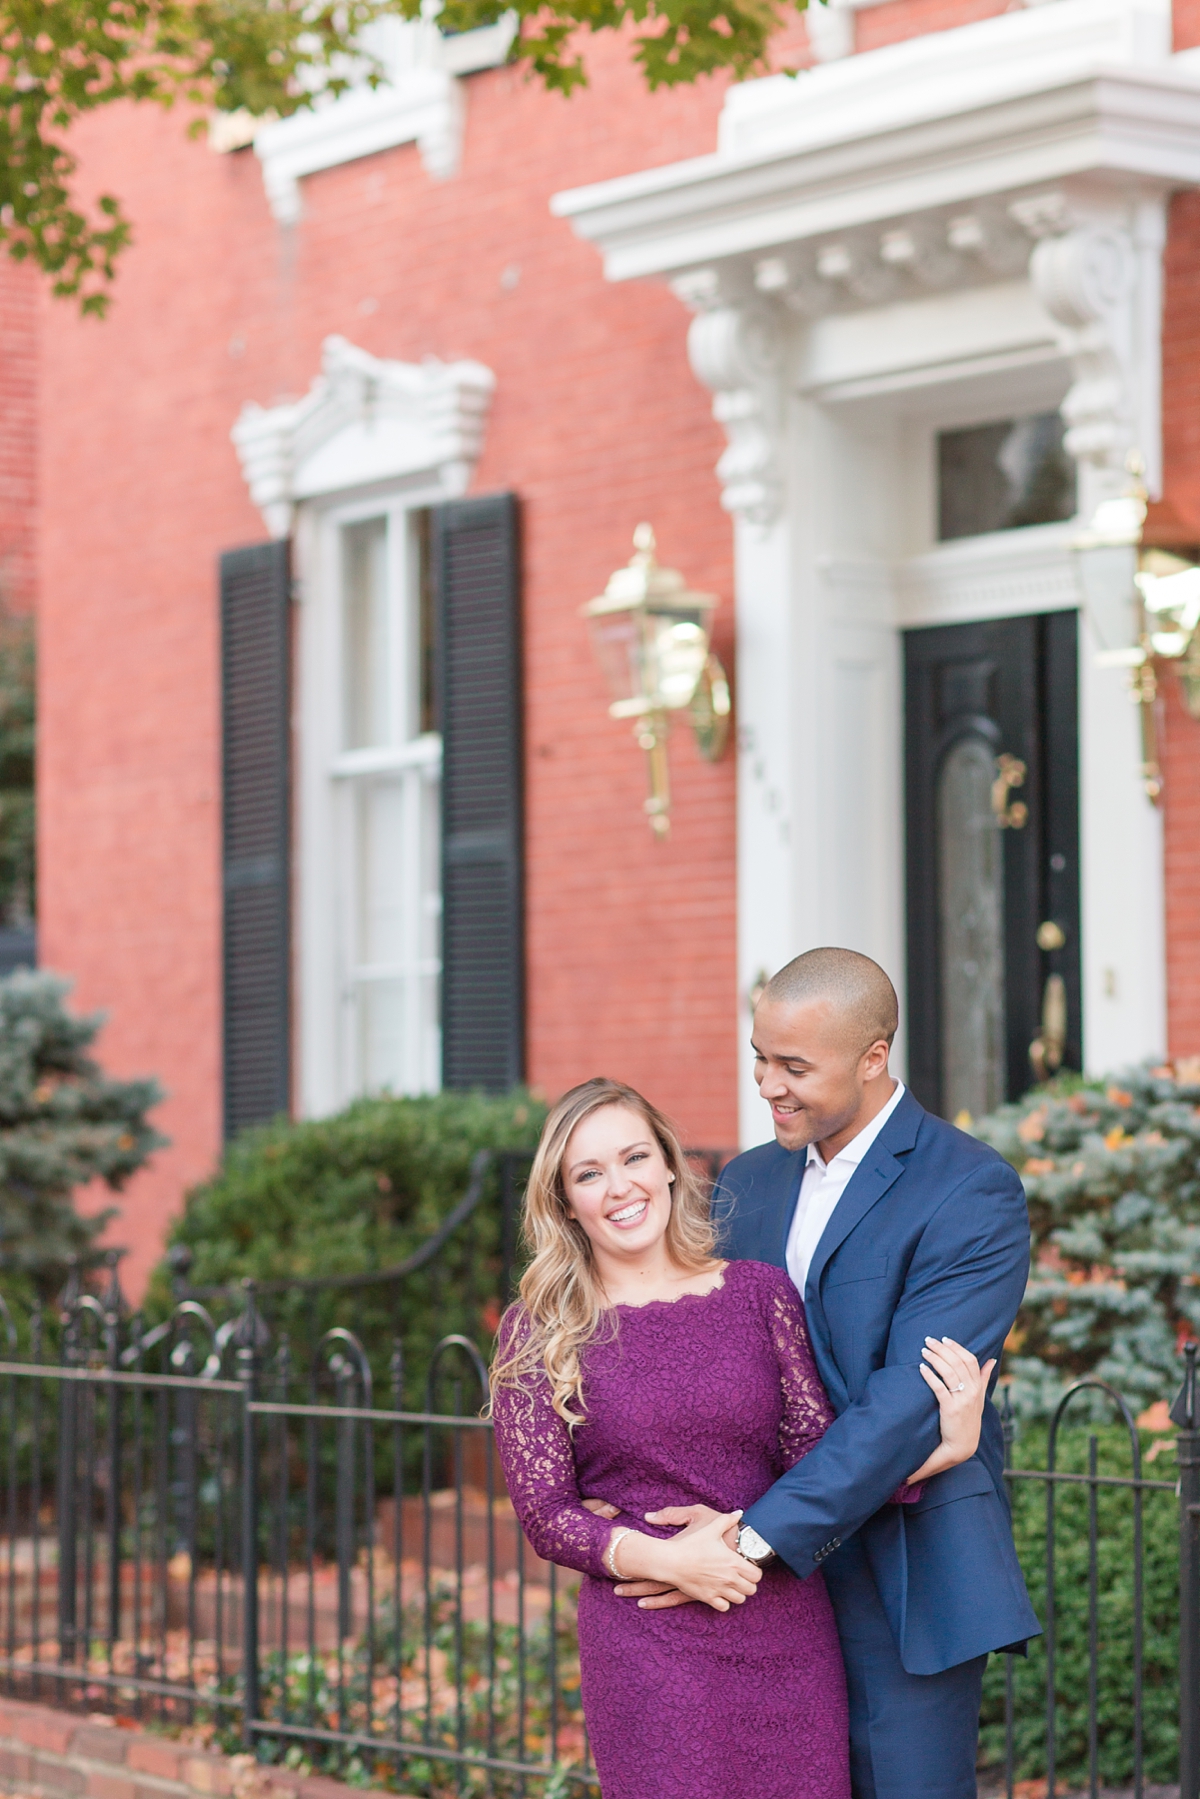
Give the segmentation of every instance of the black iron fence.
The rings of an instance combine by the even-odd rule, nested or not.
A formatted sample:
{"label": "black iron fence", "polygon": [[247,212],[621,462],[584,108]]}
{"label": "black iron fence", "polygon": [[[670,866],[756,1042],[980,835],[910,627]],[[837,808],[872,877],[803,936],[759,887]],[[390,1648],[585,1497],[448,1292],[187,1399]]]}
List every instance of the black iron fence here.
{"label": "black iron fence", "polygon": [[[480,1408],[487,1392],[485,1363],[465,1334],[447,1334],[417,1372],[394,1342],[382,1380],[354,1332],[334,1325],[310,1341],[268,1335],[251,1288],[230,1329],[191,1297],[153,1332],[123,1317],[115,1274],[104,1297],[72,1293],[59,1322],[57,1360],[48,1359],[37,1323],[0,1314],[5,1359],[0,1362],[0,1686],[16,1695],[98,1710],[226,1746],[428,1796],[597,1794],[582,1716],[574,1625],[576,1578],[537,1560],[517,1527]],[[1193,1345],[1169,1433],[1146,1438],[1118,1394],[1097,1380],[1074,1387],[1046,1431],[1015,1436],[1009,1473],[1018,1543],[1046,1634],[1028,1658],[994,1657],[985,1695],[981,1791],[1018,1798],[1179,1785],[1182,1799],[1200,1799],[1200,1430]]]}

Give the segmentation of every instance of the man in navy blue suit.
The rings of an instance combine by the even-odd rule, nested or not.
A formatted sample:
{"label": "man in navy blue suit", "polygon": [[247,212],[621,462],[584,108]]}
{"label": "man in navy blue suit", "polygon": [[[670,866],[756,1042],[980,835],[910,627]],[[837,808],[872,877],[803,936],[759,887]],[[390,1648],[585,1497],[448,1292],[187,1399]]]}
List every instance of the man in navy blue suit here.
{"label": "man in navy blue suit", "polygon": [[[920,1372],[924,1344],[948,1336],[984,1359],[998,1358],[1022,1299],[1029,1268],[1029,1221],[1020,1178],[993,1150],[925,1111],[887,1067],[898,1016],[895,991],[885,972],[867,957],[842,949],[815,949],[791,961],[767,986],[755,1011],[753,1041],[759,1090],[770,1107],[776,1140],[735,1157],[720,1177],[716,1198],[725,1255],[785,1266],[804,1298],[815,1358],[837,1417],[820,1443],[745,1513],[738,1547],[760,1563],[777,1554],[802,1578],[822,1568],[837,1618],[849,1684],[853,1799],[976,1799],[975,1765],[982,1677],[989,1651],[1017,1647],[1039,1632],[1013,1546],[999,1415],[988,1403],[976,1456],[928,1481],[916,1504],[892,1504],[889,1498],[940,1440],[937,1399]],[[678,1604],[681,1596],[643,1582],[617,1588],[647,1606]],[[663,1522],[687,1523],[697,1507],[655,1514]]]}

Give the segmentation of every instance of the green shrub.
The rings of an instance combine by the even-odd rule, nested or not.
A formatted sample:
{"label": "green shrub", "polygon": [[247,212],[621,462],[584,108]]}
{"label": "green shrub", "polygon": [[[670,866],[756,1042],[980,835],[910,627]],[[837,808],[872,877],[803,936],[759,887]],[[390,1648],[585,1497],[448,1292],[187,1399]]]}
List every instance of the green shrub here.
{"label": "green shrub", "polygon": [[[1133,1770],[1134,1506],[1129,1489],[1101,1488],[1097,1490],[1098,1754],[1101,1786],[1128,1786]],[[1144,1761],[1146,1782],[1165,1784],[1178,1779],[1178,1504],[1173,1491],[1152,1491],[1143,1496],[1144,1592]],[[1055,1495],[1056,1701],[1056,1761],[1062,1792],[1086,1786],[1088,1771],[1088,1683],[1089,1501],[1086,1487],[1063,1484]],[[1019,1780],[1046,1775],[1046,1654],[1044,1637],[1032,1643],[1028,1659],[1013,1657],[1015,1773]],[[1046,1620],[1046,1484],[1019,1480],[1011,1483],[1015,1542],[1038,1618]],[[1004,1765],[1005,1657],[994,1656],[985,1677],[980,1759],[987,1765]],[[1129,1441],[1124,1428],[1097,1428],[1098,1472],[1126,1476],[1131,1473]],[[1065,1472],[1088,1472],[1088,1430],[1072,1427],[1059,1432],[1055,1467]],[[1036,1427],[1018,1439],[1012,1461],[1016,1468],[1046,1467],[1046,1430]],[[1175,1456],[1169,1452],[1143,1469],[1146,1477],[1175,1481]]]}
{"label": "green shrub", "polygon": [[1033,1236],[1033,1266],[1024,1304],[1008,1343],[1004,1369],[1018,1417],[1046,1417],[1071,1381],[1092,1373],[1113,1383],[1137,1410],[1173,1397],[1181,1381],[1180,1344],[1200,1333],[1200,1063],[1138,1068],[1104,1082],[1064,1079],[974,1123],[973,1133],[994,1145],[1021,1173],[1029,1202]]}
{"label": "green shrub", "polygon": [[[377,1097],[358,1100],[337,1115],[296,1124],[283,1119],[241,1135],[228,1148],[216,1176],[192,1190],[172,1230],[168,1258],[154,1276],[147,1311],[161,1317],[170,1306],[170,1252],[190,1251],[189,1284],[201,1287],[235,1284],[246,1276],[260,1282],[380,1270],[402,1262],[432,1235],[467,1189],[473,1156],[480,1150],[520,1150],[533,1146],[544,1116],[544,1106],[524,1090],[499,1098],[456,1092],[416,1098]],[[295,1372],[303,1377],[318,1337],[336,1323],[357,1331],[369,1350],[378,1382],[386,1382],[393,1337],[404,1340],[410,1401],[419,1399],[430,1350],[445,1333],[463,1332],[488,1350],[498,1319],[501,1255],[500,1176],[493,1171],[471,1221],[455,1232],[433,1262],[397,1284],[309,1295],[301,1291],[262,1294],[261,1307],[276,1347],[286,1332]],[[376,1394],[378,1403],[391,1403],[386,1383]]]}

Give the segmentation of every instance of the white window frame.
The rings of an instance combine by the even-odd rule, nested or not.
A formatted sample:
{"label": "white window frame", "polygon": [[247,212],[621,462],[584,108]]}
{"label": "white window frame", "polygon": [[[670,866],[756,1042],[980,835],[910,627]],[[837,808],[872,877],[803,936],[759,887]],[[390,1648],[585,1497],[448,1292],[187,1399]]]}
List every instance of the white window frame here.
{"label": "white window frame", "polygon": [[[362,1063],[358,1002],[364,984],[398,976],[405,981],[406,1046],[403,1075],[391,1090],[409,1093],[436,1091],[440,1083],[440,1032],[435,1009],[432,1027],[421,1019],[420,987],[427,976],[440,974],[440,960],[410,942],[430,901],[440,911],[440,846],[420,824],[429,787],[440,783],[442,748],[438,733],[405,735],[403,714],[419,707],[420,575],[416,512],[437,496],[394,489],[299,508],[296,537],[303,600],[298,651],[299,802],[298,809],[298,1059],[301,1110],[307,1115],[325,1115],[370,1089]],[[344,747],[343,532],[348,525],[381,517],[388,520],[392,743],[350,750]],[[404,860],[414,873],[406,887],[409,948],[395,966],[355,962],[358,911],[355,800],[366,781],[397,778],[404,786]]]}

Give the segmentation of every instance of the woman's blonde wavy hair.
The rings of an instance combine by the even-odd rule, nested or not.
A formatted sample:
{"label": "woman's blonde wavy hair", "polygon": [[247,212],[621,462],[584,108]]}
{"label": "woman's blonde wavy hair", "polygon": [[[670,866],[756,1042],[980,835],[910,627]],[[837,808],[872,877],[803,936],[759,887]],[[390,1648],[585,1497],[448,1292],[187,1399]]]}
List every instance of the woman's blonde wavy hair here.
{"label": "woman's blonde wavy hair", "polygon": [[665,1242],[672,1261],[686,1272],[700,1271],[713,1259],[714,1241],[708,1188],[690,1167],[672,1123],[637,1091],[615,1080],[597,1076],[568,1091],[550,1110],[533,1163],[524,1202],[522,1233],[532,1258],[519,1286],[519,1298],[506,1316],[491,1376],[493,1386],[528,1389],[541,1378],[550,1379],[554,1409],[572,1429],[585,1418],[580,1352],[606,1328],[615,1334],[618,1316],[607,1301],[596,1271],[590,1241],[567,1204],[562,1171],[567,1145],[576,1127],[591,1114],[610,1106],[622,1106],[640,1114],[661,1149],[673,1181],[671,1210]]}

